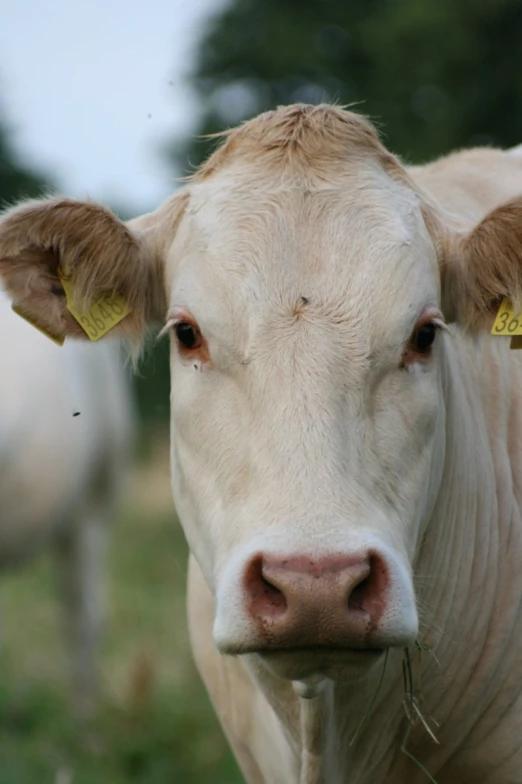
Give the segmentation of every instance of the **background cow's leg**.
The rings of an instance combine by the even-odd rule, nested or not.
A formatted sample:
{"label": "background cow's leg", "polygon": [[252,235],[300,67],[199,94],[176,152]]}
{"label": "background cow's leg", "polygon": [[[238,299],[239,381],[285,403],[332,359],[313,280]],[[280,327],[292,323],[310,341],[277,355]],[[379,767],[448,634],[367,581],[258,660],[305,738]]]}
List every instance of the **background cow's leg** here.
{"label": "background cow's leg", "polygon": [[99,509],[92,507],[82,513],[81,519],[61,536],[57,548],[60,565],[61,588],[65,614],[65,628],[70,644],[75,705],[76,712],[80,718],[87,718],[93,714],[97,703],[99,687],[96,658],[106,614],[106,571],[105,567],[107,539],[106,522]]}

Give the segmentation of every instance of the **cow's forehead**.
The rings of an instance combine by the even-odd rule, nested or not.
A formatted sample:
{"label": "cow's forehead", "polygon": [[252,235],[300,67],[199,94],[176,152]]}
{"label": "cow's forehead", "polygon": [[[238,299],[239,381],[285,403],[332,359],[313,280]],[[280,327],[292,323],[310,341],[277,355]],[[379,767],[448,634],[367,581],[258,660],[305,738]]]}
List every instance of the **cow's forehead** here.
{"label": "cow's forehead", "polygon": [[424,305],[423,299],[436,299],[438,282],[434,249],[426,230],[417,196],[405,183],[395,181],[373,160],[356,163],[352,161],[332,169],[331,176],[313,184],[309,178],[270,176],[254,178],[247,166],[224,167],[219,173],[194,187],[174,250],[176,273],[171,276],[175,289],[177,279],[186,294],[195,287],[200,295],[218,292],[226,310],[251,306],[252,297],[257,303],[280,301],[284,307],[301,297],[310,298],[337,312],[344,305],[353,311],[354,303],[364,298],[364,308],[374,310],[385,297],[387,309],[405,293],[409,308]]}

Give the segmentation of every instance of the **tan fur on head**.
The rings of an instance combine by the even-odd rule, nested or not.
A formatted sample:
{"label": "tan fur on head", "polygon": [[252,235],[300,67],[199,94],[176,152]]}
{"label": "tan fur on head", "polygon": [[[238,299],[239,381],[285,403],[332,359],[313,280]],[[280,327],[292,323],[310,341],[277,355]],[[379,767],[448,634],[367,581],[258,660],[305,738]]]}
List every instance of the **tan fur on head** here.
{"label": "tan fur on head", "polygon": [[491,323],[504,297],[511,298],[517,310],[522,309],[522,197],[518,197],[494,209],[468,234],[453,235],[445,251],[446,259],[443,263],[442,274],[445,314],[449,320],[455,320],[465,328],[483,328]]}
{"label": "tan fur on head", "polygon": [[106,294],[118,294],[124,297],[133,309],[114,331],[133,340],[141,338],[146,322],[162,314],[165,309],[157,262],[138,233],[133,232],[106,208],[92,203],[56,198],[26,203],[7,212],[0,220],[0,275],[6,289],[16,304],[38,324],[61,337],[69,335],[85,338],[85,333],[67,310],[64,293],[57,274],[59,268],[71,277],[79,304],[88,307],[94,298]]}
{"label": "tan fur on head", "polygon": [[224,139],[223,143],[190,179],[202,181],[213,175],[237,157],[265,168],[285,166],[310,173],[318,173],[350,155],[360,157],[367,155],[375,157],[392,176],[406,177],[404,170],[393,155],[383,146],[372,123],[363,116],[332,105],[323,104],[317,105],[296,104],[264,113],[231,130],[215,134],[215,138]]}

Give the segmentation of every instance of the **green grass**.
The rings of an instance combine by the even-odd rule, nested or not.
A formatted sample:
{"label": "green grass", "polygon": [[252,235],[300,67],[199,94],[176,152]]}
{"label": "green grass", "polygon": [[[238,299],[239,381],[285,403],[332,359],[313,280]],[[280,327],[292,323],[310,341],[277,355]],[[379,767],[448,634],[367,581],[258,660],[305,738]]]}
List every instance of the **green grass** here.
{"label": "green grass", "polygon": [[0,784],[240,784],[241,779],[191,659],[185,617],[186,546],[171,506],[167,464],[141,473],[133,486],[133,493],[114,530],[111,551],[110,588],[110,615],[101,663],[103,678],[103,702],[89,733],[80,732],[72,717],[67,656],[60,623],[60,604],[54,588],[55,576],[52,556],[46,555],[23,570],[4,576],[0,585],[0,634],[2,642],[0,660]]}

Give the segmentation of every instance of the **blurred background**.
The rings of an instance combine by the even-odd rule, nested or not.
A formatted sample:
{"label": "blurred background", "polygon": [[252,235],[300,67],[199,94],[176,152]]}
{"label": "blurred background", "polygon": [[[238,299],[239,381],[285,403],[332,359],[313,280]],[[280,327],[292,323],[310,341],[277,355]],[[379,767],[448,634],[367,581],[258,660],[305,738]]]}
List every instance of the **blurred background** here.
{"label": "blurred background", "polygon": [[[197,137],[228,127],[276,105],[295,101],[352,104],[377,124],[387,145],[408,162],[420,163],[455,148],[478,145],[514,145],[522,141],[522,0],[167,0],[45,0],[1,0],[0,7],[0,203],[51,191],[101,200],[125,218],[152,209],[177,187],[176,178],[194,169],[208,153],[213,143]],[[110,621],[102,658],[104,702],[91,738],[80,737],[70,717],[66,656],[58,628],[52,563],[46,555],[23,571],[5,575],[0,586],[2,637],[0,680],[0,784],[119,784],[124,782],[230,784],[241,781],[191,661],[185,623],[184,596],[186,549],[170,496],[168,457],[168,366],[166,344],[151,345],[134,380],[141,426],[136,466],[123,507],[115,524],[110,563]]]}

